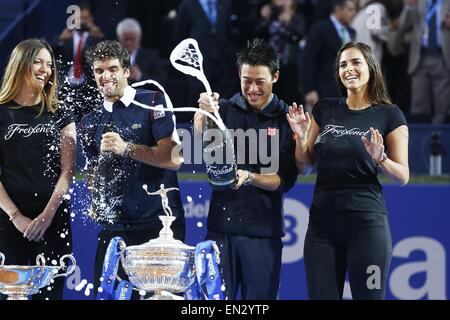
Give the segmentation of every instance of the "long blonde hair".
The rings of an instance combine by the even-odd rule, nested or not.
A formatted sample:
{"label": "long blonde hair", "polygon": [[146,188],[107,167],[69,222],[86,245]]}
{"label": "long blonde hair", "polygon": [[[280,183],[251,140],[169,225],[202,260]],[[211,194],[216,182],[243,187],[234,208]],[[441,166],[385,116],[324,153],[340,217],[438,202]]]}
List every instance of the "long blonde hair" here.
{"label": "long blonde hair", "polygon": [[[41,107],[40,114],[46,109],[52,113],[56,111],[59,105],[57,97],[57,88],[58,84],[56,66],[53,50],[46,41],[38,39],[28,39],[19,43],[12,52],[3,77],[2,85],[0,89],[0,104],[4,104],[13,100],[19,93],[23,85],[30,86],[32,90],[40,92]],[[41,49],[45,49],[49,51],[52,59],[52,73],[50,78],[42,91],[37,82],[33,81],[32,66],[37,55]]]}

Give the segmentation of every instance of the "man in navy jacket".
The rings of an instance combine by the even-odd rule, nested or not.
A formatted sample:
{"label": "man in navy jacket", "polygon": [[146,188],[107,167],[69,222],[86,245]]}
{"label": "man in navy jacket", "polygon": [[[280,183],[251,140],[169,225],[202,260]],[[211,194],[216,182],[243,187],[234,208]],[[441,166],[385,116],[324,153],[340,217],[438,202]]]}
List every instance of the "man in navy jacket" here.
{"label": "man in navy jacket", "polygon": [[[104,98],[102,106],[83,117],[80,125],[83,150],[88,162],[88,176],[105,180],[104,185],[108,186],[107,190],[93,183],[91,187],[93,208],[104,208],[103,212],[117,212],[116,219],[104,220],[98,212],[91,212],[96,221],[103,224],[99,232],[95,263],[95,271],[94,286],[96,291],[100,284],[103,264],[110,240],[117,236],[121,236],[128,245],[139,245],[157,237],[162,226],[159,216],[165,214],[160,198],[155,196],[150,198],[142,186],[147,185],[149,191],[157,191],[163,183],[168,188],[179,188],[176,173],[181,164],[180,159],[172,151],[176,145],[175,128],[171,112],[145,109],[136,103],[165,107],[166,103],[164,95],[159,92],[141,89],[136,90],[128,85],[131,64],[129,55],[119,42],[107,40],[99,43],[89,52],[88,57],[93,69],[97,85]],[[184,213],[179,192],[173,191],[168,194],[171,210],[176,219],[172,227],[175,239],[184,241],[185,227]],[[116,160],[114,166],[105,171],[95,170],[105,152],[111,152]],[[123,279],[127,276],[120,266],[117,274]],[[114,201],[104,201],[105,197],[111,200],[110,190],[115,193]],[[108,172],[114,171],[114,175],[109,175]],[[133,298],[138,298],[136,294]]]}
{"label": "man in navy jacket", "polygon": [[[283,195],[295,184],[297,173],[294,158],[295,145],[292,132],[286,120],[287,104],[272,93],[273,84],[279,79],[279,58],[274,48],[256,38],[239,54],[237,62],[242,91],[227,100],[218,100],[219,95],[214,93],[213,98],[215,105],[211,106],[205,93],[201,94],[199,104],[201,109],[211,112],[217,108],[227,128],[231,130],[245,132],[245,148],[238,148],[235,139],[235,146],[238,169],[238,181],[235,190],[213,191],[207,222],[207,238],[216,241],[221,252],[221,263],[228,299],[234,300],[240,286],[242,299],[277,299],[282,256],[283,216]],[[204,132],[206,117],[197,111],[194,117],[194,129],[199,133]],[[270,162],[265,161],[265,156],[270,154]]]}
{"label": "man in navy jacket", "polygon": [[304,52],[303,63],[304,64],[303,77],[306,104],[312,107],[319,99],[338,96],[338,92],[334,77],[334,64],[336,56],[341,46],[350,41],[355,39],[356,31],[350,25],[356,13],[355,4],[354,0],[332,0],[332,12],[328,19],[316,23],[309,32]]}

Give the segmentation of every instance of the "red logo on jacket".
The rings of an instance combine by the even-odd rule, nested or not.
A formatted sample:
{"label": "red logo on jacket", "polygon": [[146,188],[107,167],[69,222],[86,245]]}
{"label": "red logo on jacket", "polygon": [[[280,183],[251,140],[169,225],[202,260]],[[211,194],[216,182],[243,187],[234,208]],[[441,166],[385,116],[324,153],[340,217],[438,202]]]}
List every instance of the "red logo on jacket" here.
{"label": "red logo on jacket", "polygon": [[270,136],[275,136],[276,134],[276,132],[277,128],[273,128],[269,127],[267,129],[267,135]]}

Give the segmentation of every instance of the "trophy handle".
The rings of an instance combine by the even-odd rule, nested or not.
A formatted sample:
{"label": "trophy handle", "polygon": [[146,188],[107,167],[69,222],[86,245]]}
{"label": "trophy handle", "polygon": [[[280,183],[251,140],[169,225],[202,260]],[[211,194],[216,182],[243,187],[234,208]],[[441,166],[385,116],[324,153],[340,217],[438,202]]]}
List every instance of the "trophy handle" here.
{"label": "trophy handle", "polygon": [[39,254],[36,258],[36,265],[42,268],[45,268],[46,262],[45,263],[45,258],[43,254]]}
{"label": "trophy handle", "polygon": [[65,264],[64,261],[65,259],[69,259],[71,261],[71,265],[69,265],[66,272],[64,273],[58,274],[54,276],[54,278],[63,277],[67,276],[71,274],[75,271],[76,265],[76,261],[72,254],[66,254],[60,258],[60,268],[63,269],[65,268]]}
{"label": "trophy handle", "polygon": [[[40,269],[37,275],[34,276],[33,279],[37,279],[41,277],[45,271],[46,265],[46,263],[45,258],[43,254],[39,254],[36,258],[36,266],[40,267]],[[33,268],[33,272],[34,274],[34,270]]]}
{"label": "trophy handle", "polygon": [[120,239],[118,243],[119,249],[120,252],[122,265],[126,264],[125,263],[126,245],[125,241],[122,239]]}
{"label": "trophy handle", "polygon": [[5,260],[5,256],[1,251],[0,254],[0,266],[2,266],[4,264]]}

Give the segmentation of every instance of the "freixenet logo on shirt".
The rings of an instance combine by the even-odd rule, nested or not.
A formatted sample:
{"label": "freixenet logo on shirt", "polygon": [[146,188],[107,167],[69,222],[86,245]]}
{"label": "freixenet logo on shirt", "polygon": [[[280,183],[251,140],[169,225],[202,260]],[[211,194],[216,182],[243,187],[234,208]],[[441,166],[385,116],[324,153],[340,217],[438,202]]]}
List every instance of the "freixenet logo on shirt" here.
{"label": "freixenet logo on shirt", "polygon": [[5,135],[5,140],[9,140],[15,134],[17,134],[21,135],[26,138],[29,137],[34,134],[40,134],[44,133],[45,134],[50,133],[52,132],[54,128],[54,124],[39,124],[33,127],[28,124],[10,124],[12,125],[8,126],[8,130],[6,134]]}
{"label": "freixenet logo on shirt", "polygon": [[330,134],[334,136],[334,137],[349,136],[363,136],[367,134],[370,130],[365,131],[361,131],[361,129],[359,128],[354,128],[348,129],[344,126],[334,125],[327,124],[329,125],[325,125],[324,129],[320,135],[318,137],[322,137],[328,134]]}

